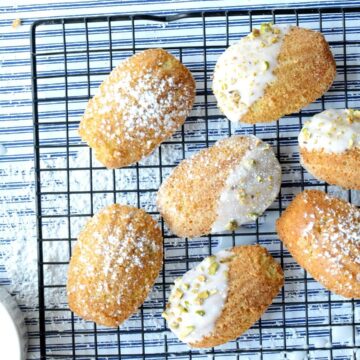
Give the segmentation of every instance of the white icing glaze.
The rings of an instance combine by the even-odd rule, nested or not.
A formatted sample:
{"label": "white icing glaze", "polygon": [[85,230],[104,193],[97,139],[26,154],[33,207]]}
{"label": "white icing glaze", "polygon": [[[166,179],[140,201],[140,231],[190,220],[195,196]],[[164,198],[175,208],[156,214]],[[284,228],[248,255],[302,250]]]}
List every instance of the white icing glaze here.
{"label": "white icing glaze", "polygon": [[317,114],[304,124],[304,126],[298,137],[300,148],[303,148],[309,151],[320,150],[331,153],[340,153],[355,147],[360,147],[360,110],[344,109],[329,109]]}
{"label": "white icing glaze", "polygon": [[213,90],[218,102],[218,105],[225,115],[232,121],[237,122],[241,121],[242,116],[247,112],[250,106],[264,95],[264,91],[267,85],[275,80],[276,77],[273,72],[278,64],[278,56],[285,36],[291,28],[289,26],[281,25],[273,25],[268,27],[269,31],[259,31],[255,29],[252,33],[242,39],[237,43],[229,47],[220,57],[215,68],[213,83]]}
{"label": "white icing glaze", "polygon": [[[227,263],[222,261],[232,256],[231,251],[223,250],[214,255],[206,258],[194,268],[185,273],[183,277],[176,280],[170,296],[166,311],[163,315],[167,320],[169,328],[174,332],[178,338],[187,343],[194,343],[211,334],[221,313],[227,298],[228,286],[227,276],[228,272],[228,267]],[[204,299],[202,304],[197,303],[199,294],[204,294],[208,292],[208,297]],[[210,268],[216,263],[218,267],[215,273],[211,274]]]}
{"label": "white icing glaze", "polygon": [[252,136],[253,142],[250,148],[244,155],[239,164],[229,174],[224,187],[219,198],[217,206],[217,217],[212,226],[212,233],[221,232],[225,230],[235,230],[239,225],[253,221],[267,209],[278,195],[281,183],[281,167],[270,146],[254,136]]}

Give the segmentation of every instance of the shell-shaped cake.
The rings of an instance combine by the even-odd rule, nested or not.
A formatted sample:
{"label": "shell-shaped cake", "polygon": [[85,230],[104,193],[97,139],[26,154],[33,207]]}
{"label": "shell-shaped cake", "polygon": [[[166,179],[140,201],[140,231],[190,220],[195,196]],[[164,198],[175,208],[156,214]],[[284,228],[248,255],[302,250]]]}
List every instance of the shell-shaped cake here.
{"label": "shell-shaped cake", "polygon": [[350,298],[360,298],[360,210],[355,206],[343,200],[328,195],[322,191],[314,190],[307,190],[297,195],[292,202],[277,221],[277,230],[279,237],[284,243],[296,261],[326,288],[339,295]]}
{"label": "shell-shaped cake", "polygon": [[168,326],[178,338],[192,347],[199,348],[211,347],[223,344],[238,337],[253,325],[261,316],[272,302],[283,285],[284,280],[282,268],[272,257],[265,248],[257,245],[235,247],[218,253],[205,259],[199,264],[175,281],[163,316],[167,321]]}
{"label": "shell-shaped cake", "polygon": [[163,141],[169,137],[183,124],[191,109],[195,98],[195,82],[189,70],[174,57],[163,49],[150,49],[139,53],[121,62],[108,76],[103,82],[95,95],[88,103],[79,128],[80,137],[94,150],[96,158],[108,168],[117,168],[126,166],[138,161],[152,153],[155,148]]}
{"label": "shell-shaped cake", "polygon": [[310,120],[306,122],[299,135],[299,140],[300,160],[303,167],[316,178],[323,180],[333,185],[337,185],[347,189],[360,190],[360,111],[352,109],[329,109],[313,116]]}
{"label": "shell-shaped cake", "polygon": [[280,25],[273,25],[268,23],[261,25],[260,29],[255,29],[248,35],[228,48],[219,58],[214,71],[213,90],[220,109],[228,119],[234,122],[253,123],[274,121],[285,115],[298,111],[321,96],[331,86],[336,74],[336,65],[328,44],[321,33],[314,31],[294,26]]}
{"label": "shell-shaped cake", "polygon": [[216,142],[214,146],[200,151],[190,158],[182,161],[173,171],[160,187],[157,198],[158,209],[172,232],[181,237],[193,237],[235,229],[242,224],[252,222],[268,208],[278,195],[281,183],[281,167],[270,145],[253,136],[234,136]]}
{"label": "shell-shaped cake", "polygon": [[80,234],[73,250],[68,272],[67,290],[69,307],[74,312],[86,320],[90,320],[105,326],[118,326],[134,313],[145,300],[153,285],[158,275],[162,265],[163,242],[160,228],[155,220],[143,210],[124,205],[114,204],[103,209],[87,222]]}

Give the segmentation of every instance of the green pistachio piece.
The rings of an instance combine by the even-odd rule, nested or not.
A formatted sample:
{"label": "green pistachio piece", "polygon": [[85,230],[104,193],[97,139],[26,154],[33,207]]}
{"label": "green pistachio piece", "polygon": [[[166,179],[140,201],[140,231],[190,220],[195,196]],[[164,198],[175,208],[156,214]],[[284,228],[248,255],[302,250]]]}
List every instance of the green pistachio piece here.
{"label": "green pistachio piece", "polygon": [[204,316],[205,315],[205,311],[203,310],[197,310],[196,313],[197,314],[201,316]]}
{"label": "green pistachio piece", "polygon": [[236,230],[238,228],[238,224],[236,220],[232,219],[232,221],[231,219],[225,227],[225,230],[232,231]]}
{"label": "green pistachio piece", "polygon": [[253,29],[252,32],[253,37],[259,37],[260,36],[260,32],[259,29]]}
{"label": "green pistachio piece", "polygon": [[272,24],[270,23],[262,23],[260,26],[260,33],[262,34],[266,32],[271,32],[272,30]]}
{"label": "green pistachio piece", "polygon": [[168,320],[168,316],[167,312],[164,311],[161,316],[165,319]]}
{"label": "green pistachio piece", "polygon": [[179,337],[182,338],[186,337],[192,333],[195,329],[195,326],[188,326],[180,333]]}
{"label": "green pistachio piece", "polygon": [[173,294],[173,297],[177,299],[181,299],[182,298],[184,294],[183,291],[182,291],[178,288],[176,288]]}
{"label": "green pistachio piece", "polygon": [[195,298],[197,299],[194,299],[194,303],[197,305],[202,305],[204,303],[204,299],[199,298]]}
{"label": "green pistachio piece", "polygon": [[311,135],[308,128],[307,127],[303,127],[302,131],[301,132],[303,133],[304,139],[308,140],[309,139],[311,138]]}
{"label": "green pistachio piece", "polygon": [[189,310],[185,307],[181,305],[178,305],[178,310],[179,308],[180,313],[187,313],[188,311]]}
{"label": "green pistachio piece", "polygon": [[204,291],[198,294],[198,296],[199,299],[206,299],[208,298],[210,294],[209,295],[209,291]]}
{"label": "green pistachio piece", "polygon": [[209,274],[211,275],[215,275],[219,267],[219,264],[216,262],[215,262],[211,264],[209,268]]}
{"label": "green pistachio piece", "polygon": [[250,219],[255,220],[258,218],[259,214],[255,212],[252,212],[247,215]]}

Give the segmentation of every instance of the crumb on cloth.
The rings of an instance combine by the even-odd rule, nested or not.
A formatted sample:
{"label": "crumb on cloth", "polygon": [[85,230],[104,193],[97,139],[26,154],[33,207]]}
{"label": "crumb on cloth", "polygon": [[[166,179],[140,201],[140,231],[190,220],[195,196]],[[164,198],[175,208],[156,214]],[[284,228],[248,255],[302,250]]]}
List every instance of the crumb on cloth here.
{"label": "crumb on cloth", "polygon": [[14,19],[12,23],[12,28],[14,29],[20,26],[21,26],[22,22],[20,18],[16,18],[18,19]]}

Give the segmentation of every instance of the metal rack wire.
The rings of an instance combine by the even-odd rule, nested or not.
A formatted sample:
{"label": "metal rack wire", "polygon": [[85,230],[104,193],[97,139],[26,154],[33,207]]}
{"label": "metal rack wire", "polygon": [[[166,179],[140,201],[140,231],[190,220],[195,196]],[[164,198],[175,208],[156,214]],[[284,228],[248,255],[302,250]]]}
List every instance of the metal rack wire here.
{"label": "metal rack wire", "polygon": [[[298,267],[276,236],[273,223],[295,194],[305,188],[314,187],[333,192],[339,190],[315,180],[305,173],[299,164],[296,146],[298,132],[304,119],[328,107],[355,107],[359,100],[360,42],[356,37],[360,30],[360,8],[316,9],[196,12],[170,16],[132,15],[40,20],[33,24],[31,32],[31,46],[38,250],[39,313],[42,359],[167,359],[174,356],[185,359],[209,358],[290,359],[301,359],[307,356],[317,359],[353,359],[359,346],[360,321],[357,315],[360,305],[360,301],[343,299],[327,292]],[[163,270],[155,285],[153,293],[137,313],[123,326],[117,329],[107,329],[91,324],[81,327],[79,320],[67,307],[65,298],[62,306],[47,304],[48,290],[64,290],[65,283],[46,283],[47,267],[55,267],[57,272],[63,272],[71,255],[71,249],[76,239],[75,219],[81,222],[94,214],[100,206],[99,197],[109,202],[129,202],[138,207],[144,207],[161,222],[165,245]],[[338,76],[332,89],[320,100],[298,113],[271,124],[235,127],[224,119],[217,110],[211,90],[211,77],[216,57],[233,41],[264,21],[294,24],[322,31],[328,39],[337,60]],[[78,138],[76,131],[82,111],[99,83],[121,59],[141,50],[154,46],[166,48],[190,68],[196,79],[198,87],[195,109],[183,127],[169,140],[163,143],[150,160],[119,170],[106,170],[93,158],[92,151]],[[170,233],[156,211],[153,197],[161,181],[179,161],[200,148],[212,145],[217,139],[236,133],[253,133],[272,144],[283,167],[284,178],[279,198],[263,217],[254,223],[235,232],[192,239],[178,239]],[[244,336],[224,346],[204,351],[192,350],[181,344],[167,331],[165,322],[160,318],[173,279],[219,247],[235,245],[244,237],[267,247],[285,270],[286,285],[262,319]],[[48,243],[64,244],[68,255],[66,260],[48,259]],[[67,329],[48,328],[52,317],[61,312],[65,314]],[[73,189],[73,181],[87,173],[89,188]],[[98,189],[95,179],[99,173],[110,179],[111,187]],[[88,156],[87,162],[74,165],[73,159],[79,150],[85,150]],[[89,207],[76,209],[75,197],[88,196]],[[338,332],[351,331],[351,338],[344,343],[337,341]],[[124,186],[123,173],[130,174],[132,187]],[[49,233],[56,221],[61,221],[64,229]],[[44,166],[44,159],[56,160],[52,166]],[[340,193],[351,201],[355,193]],[[49,187],[49,173],[54,186]]]}

